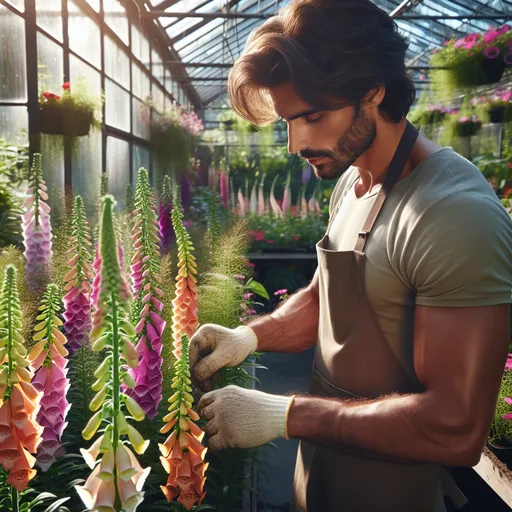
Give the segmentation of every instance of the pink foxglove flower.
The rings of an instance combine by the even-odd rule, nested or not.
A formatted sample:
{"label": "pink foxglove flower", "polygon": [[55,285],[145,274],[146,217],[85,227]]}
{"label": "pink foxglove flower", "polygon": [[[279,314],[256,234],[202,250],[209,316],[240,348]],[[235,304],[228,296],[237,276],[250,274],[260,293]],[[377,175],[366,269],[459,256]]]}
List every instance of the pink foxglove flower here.
{"label": "pink foxglove flower", "polygon": [[22,216],[22,228],[25,250],[27,285],[34,291],[42,291],[50,278],[52,255],[52,235],[50,215],[51,210],[47,203],[48,199],[47,188],[43,178],[41,154],[34,154],[30,177],[30,187],[27,191],[29,195],[24,204],[26,211]]}
{"label": "pink foxglove flower", "polygon": [[91,248],[92,244],[89,229],[86,218],[84,205],[81,196],[76,196],[73,208],[72,219],[71,248],[67,251],[71,258],[68,262],[70,270],[64,277],[66,294],[63,299],[65,308],[64,317],[65,321],[64,328],[68,342],[69,351],[74,352],[87,342],[91,326],[91,280],[94,276],[91,266],[92,261],[91,254]]}
{"label": "pink foxglove flower", "polygon": [[140,362],[137,368],[129,371],[136,384],[134,388],[125,390],[126,394],[134,398],[149,418],[154,418],[158,412],[158,406],[162,398],[162,385],[163,379],[161,370],[162,334],[165,327],[165,322],[161,316],[163,291],[159,288],[161,281],[159,274],[160,270],[160,253],[154,241],[158,241],[158,225],[155,212],[155,201],[150,187],[149,178],[147,170],[142,168],[139,172],[136,191],[136,206],[133,230],[133,237],[135,253],[132,259],[132,289],[135,300],[134,317],[138,342],[136,347]]}
{"label": "pink foxglove flower", "polygon": [[61,310],[61,303],[56,284],[50,284],[45,292],[40,309],[41,313],[36,319],[40,322],[34,326],[34,339],[36,343],[27,357],[33,371],[37,372],[33,382],[34,387],[44,395],[41,401],[41,407],[37,416],[37,422],[44,428],[43,435],[43,441],[39,447],[37,457],[38,464],[44,472],[52,465],[58,455],[64,454],[61,448],[61,436],[67,424],[65,420],[70,407],[69,403],[65,398],[70,385],[67,375],[67,362],[65,357],[69,354],[65,347],[67,340],[59,329],[63,324],[57,313]]}

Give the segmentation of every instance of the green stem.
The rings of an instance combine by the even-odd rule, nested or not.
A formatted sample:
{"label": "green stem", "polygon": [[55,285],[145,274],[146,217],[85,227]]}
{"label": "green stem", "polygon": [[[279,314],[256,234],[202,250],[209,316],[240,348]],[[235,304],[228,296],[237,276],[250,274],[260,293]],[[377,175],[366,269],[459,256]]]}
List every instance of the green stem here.
{"label": "green stem", "polygon": [[[120,349],[119,344],[119,336],[117,314],[117,302],[115,293],[113,291],[111,295],[112,305],[112,334],[113,356],[112,360],[113,376],[113,386],[112,390],[113,400],[113,443],[114,455],[116,455],[119,441],[119,428],[117,420],[120,409],[120,360],[119,353]],[[116,496],[116,503],[119,503],[119,494],[117,484],[117,478],[115,478]]]}
{"label": "green stem", "polygon": [[117,421],[117,416],[120,410],[120,397],[119,393],[120,383],[120,375],[119,368],[120,364],[119,351],[120,350],[119,343],[119,336],[117,318],[116,298],[114,293],[112,293],[112,332],[113,354],[112,366],[113,368],[113,390],[114,426],[114,449],[116,452],[119,435]]}
{"label": "green stem", "polygon": [[11,487],[11,498],[12,512],[19,512],[19,502],[18,491],[13,487]]}
{"label": "green stem", "polygon": [[8,384],[10,384],[11,375],[12,371],[12,359],[11,355],[12,347],[13,334],[12,317],[12,307],[13,299],[12,295],[13,281],[11,277],[9,284],[9,288],[8,295],[9,293],[8,308],[8,346],[7,350],[8,360]]}

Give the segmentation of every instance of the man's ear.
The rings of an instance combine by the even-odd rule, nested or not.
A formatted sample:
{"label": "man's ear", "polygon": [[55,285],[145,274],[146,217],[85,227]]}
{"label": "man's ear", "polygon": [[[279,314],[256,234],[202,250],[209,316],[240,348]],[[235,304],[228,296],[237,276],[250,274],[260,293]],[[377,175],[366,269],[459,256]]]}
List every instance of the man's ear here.
{"label": "man's ear", "polygon": [[384,85],[382,85],[370,91],[364,96],[363,101],[365,104],[371,107],[378,107],[382,102],[385,95],[386,90]]}

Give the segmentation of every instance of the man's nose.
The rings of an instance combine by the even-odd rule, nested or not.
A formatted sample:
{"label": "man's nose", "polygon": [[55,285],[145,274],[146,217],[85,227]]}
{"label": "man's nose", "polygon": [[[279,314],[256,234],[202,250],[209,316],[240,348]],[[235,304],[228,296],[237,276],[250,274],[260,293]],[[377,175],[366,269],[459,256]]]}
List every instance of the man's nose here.
{"label": "man's nose", "polygon": [[305,149],[309,146],[309,142],[305,133],[301,126],[299,127],[290,123],[288,126],[288,144],[287,149],[290,154],[294,154]]}

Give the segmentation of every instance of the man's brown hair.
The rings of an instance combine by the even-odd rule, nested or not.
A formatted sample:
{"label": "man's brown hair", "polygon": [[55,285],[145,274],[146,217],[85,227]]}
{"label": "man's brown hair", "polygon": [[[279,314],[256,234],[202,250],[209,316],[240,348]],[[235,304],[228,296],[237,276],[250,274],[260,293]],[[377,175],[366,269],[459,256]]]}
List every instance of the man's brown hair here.
{"label": "man's brown hair", "polygon": [[229,75],[228,86],[232,106],[239,115],[257,125],[263,125],[278,120],[267,89],[289,83],[293,85],[300,97],[315,108],[323,110],[336,109],[348,104],[357,105],[372,91],[381,86],[385,87],[385,95],[380,107],[381,114],[390,121],[397,122],[407,114],[415,98],[415,88],[405,68],[406,39],[398,33],[397,25],[385,12],[368,0],[294,0],[252,33],[241,56],[234,65]]}

